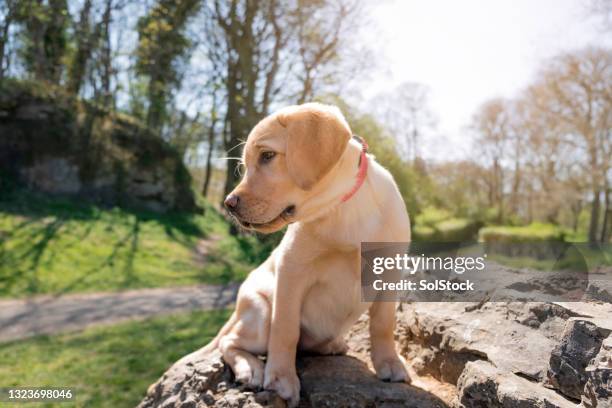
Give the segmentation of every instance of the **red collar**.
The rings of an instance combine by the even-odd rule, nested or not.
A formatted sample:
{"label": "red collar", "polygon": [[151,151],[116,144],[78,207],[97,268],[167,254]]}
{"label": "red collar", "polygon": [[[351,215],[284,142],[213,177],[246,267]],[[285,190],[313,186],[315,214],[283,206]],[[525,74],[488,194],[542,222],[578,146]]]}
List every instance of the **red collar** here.
{"label": "red collar", "polygon": [[361,143],[362,147],[360,157],[356,183],[353,186],[341,199],[342,203],[347,201],[354,196],[363,184],[366,178],[367,174],[368,166],[368,162],[366,154],[368,149],[368,145],[364,139],[358,136],[353,136]]}

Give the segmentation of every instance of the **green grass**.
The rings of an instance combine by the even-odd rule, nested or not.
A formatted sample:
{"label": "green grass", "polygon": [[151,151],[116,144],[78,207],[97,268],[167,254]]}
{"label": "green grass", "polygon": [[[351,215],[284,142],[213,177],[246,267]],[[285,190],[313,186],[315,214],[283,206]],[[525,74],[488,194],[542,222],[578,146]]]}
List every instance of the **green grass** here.
{"label": "green grass", "polygon": [[[266,257],[271,245],[252,236],[233,236],[229,234],[229,224],[211,205],[205,205],[205,214],[171,214],[163,215],[119,209],[101,209],[95,206],[18,191],[0,196],[0,287],[0,297],[16,297],[36,294],[105,291],[152,287],[188,285],[202,283],[223,283],[242,280],[253,266]],[[205,259],[195,255],[196,244],[203,238],[214,238],[214,243]]]}
{"label": "green grass", "polygon": [[0,387],[70,387],[76,392],[76,403],[46,404],[17,404],[21,407],[31,406],[36,407],[133,407],[144,397],[148,387],[175,361],[209,342],[229,316],[229,311],[197,312],[155,318],[144,321],[126,323],[112,326],[93,328],[80,333],[38,337],[0,345]]}
{"label": "green grass", "polygon": [[479,232],[479,240],[486,242],[511,242],[515,243],[526,242],[537,242],[564,241],[564,232],[562,228],[551,224],[533,223],[526,226],[494,226],[482,228]]}

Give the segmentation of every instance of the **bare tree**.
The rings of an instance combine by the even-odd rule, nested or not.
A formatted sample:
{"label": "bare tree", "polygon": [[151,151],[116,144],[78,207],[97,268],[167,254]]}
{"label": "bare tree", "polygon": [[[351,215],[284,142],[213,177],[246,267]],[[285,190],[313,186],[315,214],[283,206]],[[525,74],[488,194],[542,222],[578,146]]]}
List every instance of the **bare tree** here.
{"label": "bare tree", "polygon": [[589,15],[597,17],[601,19],[602,31],[607,32],[612,31],[612,1],[608,0],[590,0],[587,4],[587,12]]}
{"label": "bare tree", "polygon": [[[299,1],[282,2],[277,0],[256,1],[244,0],[233,0],[228,2],[214,1],[204,7],[205,15],[217,24],[206,30],[209,41],[209,55],[214,65],[224,67],[223,80],[226,105],[218,110],[223,119],[223,145],[229,156],[240,156],[240,150],[236,149],[246,138],[251,128],[268,113],[273,104],[283,101],[288,103],[303,102],[313,97],[335,74],[331,67],[337,64],[341,58],[340,49],[347,45],[351,36],[346,35],[350,20],[356,17],[360,9],[358,1],[321,1],[314,3]],[[236,183],[238,162],[229,162],[226,174],[225,193],[231,191]]]}
{"label": "bare tree", "polygon": [[435,131],[436,123],[436,118],[429,106],[430,91],[428,87],[420,83],[406,82],[401,84],[390,92],[376,96],[372,104],[377,116],[387,127],[403,148],[406,155],[410,160],[415,161],[420,157],[420,147],[426,135],[431,134]]}
{"label": "bare tree", "polygon": [[[589,48],[580,52],[563,55],[553,60],[541,74],[541,83],[540,114],[552,116],[562,127],[564,134],[563,142],[572,146],[583,167],[589,175],[589,181],[591,193],[591,214],[588,236],[589,242],[596,243],[601,239],[600,230],[600,219],[602,195],[606,193],[611,183],[609,179],[612,157],[612,52],[604,49]],[[604,214],[608,214],[608,208],[604,208]]]}
{"label": "bare tree", "polygon": [[489,202],[489,206],[497,209],[497,215],[498,221],[502,221],[504,217],[504,184],[505,180],[504,165],[504,160],[507,156],[510,128],[509,109],[510,111],[509,101],[501,99],[494,99],[484,103],[474,117],[472,127],[476,131],[478,136],[475,142],[475,150],[479,152],[481,158],[489,169],[487,177],[487,182]]}

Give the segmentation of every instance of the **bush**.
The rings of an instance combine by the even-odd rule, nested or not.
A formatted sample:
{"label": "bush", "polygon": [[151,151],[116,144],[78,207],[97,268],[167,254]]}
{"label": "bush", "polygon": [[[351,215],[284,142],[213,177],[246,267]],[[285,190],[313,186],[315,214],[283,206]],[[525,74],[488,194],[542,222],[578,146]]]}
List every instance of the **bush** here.
{"label": "bush", "polygon": [[417,215],[415,219],[415,225],[427,226],[433,228],[437,224],[443,221],[450,219],[452,216],[447,210],[435,208],[436,207],[428,207],[423,210],[423,212]]}
{"label": "bush", "polygon": [[453,218],[450,213],[446,210],[433,207],[427,207],[422,213],[416,216],[413,231],[413,239],[418,242],[464,242],[473,240],[480,225],[480,223],[467,218]]}
{"label": "bush", "polygon": [[415,225],[412,231],[413,240],[418,241],[426,241],[428,242],[435,241],[436,230],[432,227],[420,225]]}

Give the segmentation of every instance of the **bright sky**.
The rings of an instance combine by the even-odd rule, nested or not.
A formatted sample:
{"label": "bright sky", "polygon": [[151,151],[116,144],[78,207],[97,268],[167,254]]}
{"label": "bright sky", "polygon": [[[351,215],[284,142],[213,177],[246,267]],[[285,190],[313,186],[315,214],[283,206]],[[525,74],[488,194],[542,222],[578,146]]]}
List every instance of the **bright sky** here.
{"label": "bright sky", "polygon": [[586,0],[392,0],[383,2],[373,10],[372,18],[378,27],[373,31],[369,40],[383,58],[380,64],[381,72],[373,75],[363,90],[366,99],[381,92],[390,91],[399,83],[406,81],[423,83],[431,88],[431,107],[437,116],[440,136],[426,145],[424,151],[426,157],[440,159],[441,153],[448,158],[466,157],[469,153],[469,136],[465,128],[479,105],[493,96],[512,97],[532,80],[543,60],[562,51],[578,48],[591,44],[612,45],[610,32],[605,33],[593,18],[587,17]]}

